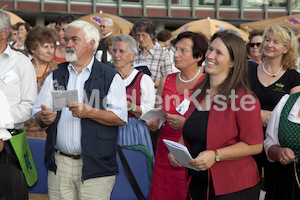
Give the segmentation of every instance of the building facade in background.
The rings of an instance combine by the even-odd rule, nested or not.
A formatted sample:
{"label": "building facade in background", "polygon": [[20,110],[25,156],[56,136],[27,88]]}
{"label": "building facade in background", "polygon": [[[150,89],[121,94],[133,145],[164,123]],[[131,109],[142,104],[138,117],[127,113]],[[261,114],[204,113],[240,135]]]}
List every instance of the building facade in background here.
{"label": "building facade in background", "polygon": [[57,15],[70,13],[74,14],[78,18],[89,14],[102,11],[102,12],[117,15],[134,23],[138,19],[142,17],[150,18],[155,24],[157,30],[165,29],[173,30],[186,23],[197,19],[208,18],[218,19],[229,22],[238,27],[242,23],[283,16],[300,13],[300,0],[1,0],[0,7],[12,12],[18,15],[33,26],[38,25],[46,25],[54,21]]}

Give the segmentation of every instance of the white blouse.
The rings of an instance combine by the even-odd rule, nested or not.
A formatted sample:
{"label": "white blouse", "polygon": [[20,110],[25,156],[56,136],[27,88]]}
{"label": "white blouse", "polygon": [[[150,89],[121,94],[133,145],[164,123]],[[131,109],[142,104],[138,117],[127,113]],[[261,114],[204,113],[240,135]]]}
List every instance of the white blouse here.
{"label": "white blouse", "polygon": [[[275,162],[268,157],[268,152],[269,148],[273,145],[280,145],[278,137],[278,131],[280,118],[281,112],[290,95],[287,94],[283,96],[274,109],[271,114],[267,128],[266,133],[266,138],[264,141],[264,148],[269,161],[273,162]],[[298,97],[297,101],[296,101],[291,110],[288,116],[288,120],[294,123],[300,124],[300,119],[298,115],[300,108],[300,97]]]}
{"label": "white blouse", "polygon": [[4,141],[9,139],[12,137],[11,134],[5,129],[13,129],[14,127],[14,122],[12,116],[11,117],[10,105],[7,100],[5,96],[1,90],[0,91],[0,128],[0,139],[2,139]]}
{"label": "white blouse", "polygon": [[[154,83],[151,78],[151,77],[145,74],[142,78],[140,83],[141,91],[140,106],[142,110],[142,115],[150,110],[152,110],[154,107],[156,98],[155,93]],[[139,71],[135,69],[134,69],[132,73],[125,79],[123,79],[125,86],[126,87],[131,84],[136,75]]]}

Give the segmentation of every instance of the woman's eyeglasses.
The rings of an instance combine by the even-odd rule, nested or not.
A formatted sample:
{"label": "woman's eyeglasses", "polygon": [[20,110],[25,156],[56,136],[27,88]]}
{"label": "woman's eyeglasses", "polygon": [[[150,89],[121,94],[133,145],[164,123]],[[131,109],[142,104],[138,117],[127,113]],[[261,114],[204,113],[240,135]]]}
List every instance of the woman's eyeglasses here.
{"label": "woman's eyeglasses", "polygon": [[137,39],[141,38],[146,39],[148,36],[148,34],[138,34],[134,35],[134,38]]}
{"label": "woman's eyeglasses", "polygon": [[254,47],[255,46],[260,47],[261,43],[249,43],[249,47]]}

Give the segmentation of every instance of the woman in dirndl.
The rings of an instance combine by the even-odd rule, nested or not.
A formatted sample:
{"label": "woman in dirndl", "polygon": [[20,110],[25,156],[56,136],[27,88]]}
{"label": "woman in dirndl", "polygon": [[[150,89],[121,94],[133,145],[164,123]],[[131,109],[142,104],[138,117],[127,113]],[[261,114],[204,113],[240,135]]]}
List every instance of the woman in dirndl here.
{"label": "woman in dirndl", "polygon": [[137,43],[131,36],[127,35],[119,35],[114,38],[112,44],[112,53],[113,63],[116,69],[121,76],[126,87],[127,100],[128,114],[128,121],[125,126],[119,127],[118,144],[123,145],[136,145],[143,144],[147,146],[152,156],[154,155],[150,133],[144,121],[139,119],[140,116],[145,113],[154,108],[155,100],[155,93],[154,84],[152,80],[148,75],[143,73],[132,67],[133,61],[137,52]]}
{"label": "woman in dirndl", "polygon": [[269,161],[274,163],[273,180],[270,189],[266,194],[266,199],[279,200],[285,199],[292,200],[300,200],[300,186],[299,182],[300,166],[299,160],[300,152],[300,92],[289,95],[287,94],[282,97],[280,101],[272,112],[266,132],[266,137],[264,144],[265,151]]}

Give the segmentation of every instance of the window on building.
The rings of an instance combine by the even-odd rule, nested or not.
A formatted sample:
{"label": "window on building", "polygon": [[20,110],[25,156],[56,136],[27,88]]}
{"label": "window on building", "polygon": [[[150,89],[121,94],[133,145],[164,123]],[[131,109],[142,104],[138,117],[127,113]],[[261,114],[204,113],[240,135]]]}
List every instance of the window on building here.
{"label": "window on building", "polygon": [[[287,0],[244,0],[244,3],[245,7],[263,7],[261,6],[265,3],[267,3],[269,8],[286,8],[287,6]],[[292,7],[294,8],[299,6],[299,0],[292,0]]]}
{"label": "window on building", "polygon": [[299,10],[300,8],[300,0],[293,0],[292,3],[292,8],[295,9]]}
{"label": "window on building", "polygon": [[[91,1],[89,0],[71,0],[70,3],[75,2],[84,2],[85,3],[86,2],[91,3]],[[51,0],[45,0],[45,2],[54,2]],[[58,2],[62,2],[62,1],[67,3],[69,1],[65,0],[60,1]],[[110,3],[112,0],[109,0]]]}
{"label": "window on building", "polygon": [[[135,3],[143,1],[141,0],[122,0],[122,4],[123,2],[128,3]],[[114,3],[119,1],[117,0],[97,0],[98,3],[103,2],[114,2]],[[92,1],[90,0],[76,0],[79,1]],[[73,1],[75,0],[71,0]]]}
{"label": "window on building", "polygon": [[[114,3],[118,1],[116,0],[96,0],[97,2],[98,3],[103,2],[101,3],[105,3],[108,2],[106,3],[114,2]],[[81,0],[77,0],[79,1]],[[73,1],[74,0],[72,0],[72,1]]]}
{"label": "window on building", "polygon": [[219,0],[221,6],[227,6],[234,7],[238,7],[239,0]]}
{"label": "window on building", "polygon": [[176,5],[189,6],[191,5],[191,0],[173,0],[171,1],[172,5]]}
{"label": "window on building", "polygon": [[147,4],[152,5],[166,5],[167,4],[167,0],[150,0],[152,1],[147,1]]}
{"label": "window on building", "polygon": [[264,0],[244,0],[244,6],[246,7],[261,8],[263,4]]}
{"label": "window on building", "polygon": [[[237,7],[239,2],[239,0],[219,0],[219,4],[222,6],[226,6]],[[196,0],[196,5],[215,5],[215,0]]]}
{"label": "window on building", "polygon": [[131,2],[136,3],[137,2],[141,2],[141,0],[122,0],[122,2]]}
{"label": "window on building", "polygon": [[268,0],[268,7],[287,7],[287,0]]}
{"label": "window on building", "polygon": [[215,5],[215,0],[198,0],[198,5]]}

